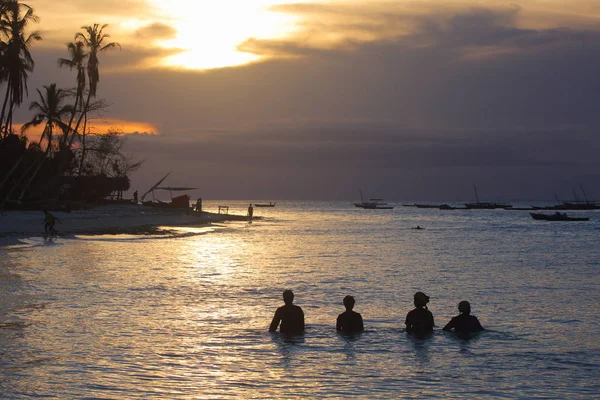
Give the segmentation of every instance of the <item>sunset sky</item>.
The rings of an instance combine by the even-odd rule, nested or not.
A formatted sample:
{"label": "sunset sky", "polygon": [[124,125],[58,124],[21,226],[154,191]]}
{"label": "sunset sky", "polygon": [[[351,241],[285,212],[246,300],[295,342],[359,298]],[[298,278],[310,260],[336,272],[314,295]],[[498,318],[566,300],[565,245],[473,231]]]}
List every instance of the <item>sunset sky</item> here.
{"label": "sunset sky", "polygon": [[67,56],[65,45],[83,25],[106,24],[112,40],[120,43],[123,49],[100,54],[99,96],[112,105],[99,123],[129,132],[127,148],[146,163],[132,178],[132,188],[142,192],[170,170],[169,184],[197,186],[202,190],[189,194],[210,199],[356,199],[359,186],[371,195],[394,200],[472,200],[472,185],[477,185],[481,200],[552,199],[555,193],[566,200],[572,198],[572,189],[584,184],[589,194],[600,200],[600,2],[596,0],[441,1],[351,0],[281,2],[274,0],[211,1],[197,0],[28,0],[41,21],[32,28],[40,30],[44,40],[31,49],[37,66],[29,82],[29,98],[15,116],[20,123],[31,118],[26,106],[37,96],[35,89],[54,82],[65,88],[74,86],[75,73],[58,67],[56,59]]}

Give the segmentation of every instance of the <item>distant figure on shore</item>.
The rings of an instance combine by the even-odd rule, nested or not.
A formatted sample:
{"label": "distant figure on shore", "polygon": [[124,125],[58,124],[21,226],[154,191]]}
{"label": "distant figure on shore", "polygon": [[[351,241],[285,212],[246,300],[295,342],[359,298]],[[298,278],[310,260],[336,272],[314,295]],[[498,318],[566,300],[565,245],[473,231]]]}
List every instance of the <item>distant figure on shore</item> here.
{"label": "distant figure on shore", "polygon": [[62,221],[46,210],[44,210],[44,226],[45,232],[46,234],[50,233],[52,235],[57,235],[57,232],[54,228],[55,223],[57,222],[61,223]]}
{"label": "distant figure on shore", "polygon": [[428,296],[422,292],[416,292],[414,296],[414,304],[416,308],[407,314],[405,322],[407,332],[412,333],[424,333],[432,331],[435,325],[433,315],[427,308],[427,304],[429,301],[429,296]]}
{"label": "distant figure on shore", "polygon": [[364,331],[364,327],[362,318],[361,314],[353,311],[353,308],[355,304],[355,300],[353,296],[348,295],[344,297],[343,301],[346,311],[337,317],[336,325],[336,329],[338,332],[351,333],[361,332]]}
{"label": "distant figure on shore", "polygon": [[198,198],[195,205],[195,211],[200,212],[202,211],[202,198]]}
{"label": "distant figure on shore", "polygon": [[301,308],[293,304],[294,294],[291,290],[285,290],[283,293],[283,298],[285,305],[280,307],[276,311],[269,328],[269,332],[276,332],[279,324],[281,321],[280,333],[289,334],[296,334],[304,332],[305,327],[304,318],[304,314]]}
{"label": "distant figure on shore", "polygon": [[252,204],[249,204],[248,210],[247,213],[249,221],[251,222],[253,217],[253,212],[254,208],[253,208]]}
{"label": "distant figure on shore", "polygon": [[470,303],[467,301],[461,301],[458,305],[458,309],[460,313],[457,317],[453,317],[443,329],[445,331],[451,331],[453,328],[455,332],[460,333],[471,333],[480,331],[485,330],[480,323],[476,316],[470,315],[471,309]]}
{"label": "distant figure on shore", "polygon": [[134,204],[138,204],[138,191],[136,191],[138,190],[134,191],[133,196],[133,202]]}

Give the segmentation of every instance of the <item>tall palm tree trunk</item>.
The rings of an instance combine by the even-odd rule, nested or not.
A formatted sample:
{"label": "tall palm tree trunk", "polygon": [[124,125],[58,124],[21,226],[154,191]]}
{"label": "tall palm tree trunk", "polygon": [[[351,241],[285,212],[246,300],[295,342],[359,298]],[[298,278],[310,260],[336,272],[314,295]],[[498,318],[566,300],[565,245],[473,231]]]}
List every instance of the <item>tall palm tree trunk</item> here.
{"label": "tall palm tree trunk", "polygon": [[[17,182],[11,189],[5,197],[0,205],[1,206],[3,206],[10,198],[13,193],[18,187],[20,182],[23,181],[33,168],[38,166],[37,165],[38,161],[35,161],[30,164],[25,171],[20,177]],[[46,159],[44,155],[43,154],[41,160],[42,160]]]}
{"label": "tall palm tree trunk", "polygon": [[79,117],[78,122],[75,129],[77,131],[83,119],[84,121],[84,127],[82,133],[82,151],[79,168],[78,175],[81,175],[86,151],[85,146],[85,139],[86,133],[85,131],[87,127],[87,114],[89,107],[90,102],[92,93],[91,90],[88,93],[85,105],[80,116]]}
{"label": "tall palm tree trunk", "polygon": [[45,132],[48,138],[48,144],[43,156],[33,173],[23,188],[18,199],[19,203],[24,198],[25,194],[29,188],[29,187],[37,175],[47,158],[52,145],[51,141],[52,139],[52,127],[47,125],[45,129]]}
{"label": "tall palm tree trunk", "polygon": [[47,158],[48,150],[46,150],[45,154],[44,152],[44,157],[41,159],[33,173],[23,188],[18,198],[18,201],[21,202],[34,179],[35,179],[38,173],[45,162]]}
{"label": "tall palm tree trunk", "polygon": [[5,184],[15,171],[22,161],[24,157],[24,155],[21,155],[21,156],[19,159],[11,168],[0,183],[0,191],[1,191]]}
{"label": "tall palm tree trunk", "polygon": [[6,138],[8,135],[7,125],[6,127],[2,125],[4,121],[6,106],[8,104],[8,100],[10,95],[11,89],[10,85],[7,85],[7,88],[5,98],[3,104],[2,110],[0,116],[0,127],[2,127],[3,138]]}

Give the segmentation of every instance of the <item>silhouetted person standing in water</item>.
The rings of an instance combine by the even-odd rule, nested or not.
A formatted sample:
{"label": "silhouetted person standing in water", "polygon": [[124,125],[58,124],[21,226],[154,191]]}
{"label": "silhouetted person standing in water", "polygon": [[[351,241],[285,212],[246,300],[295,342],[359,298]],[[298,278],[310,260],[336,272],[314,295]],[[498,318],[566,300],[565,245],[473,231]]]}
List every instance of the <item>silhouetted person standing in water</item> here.
{"label": "silhouetted person standing in water", "polygon": [[346,311],[337,317],[336,326],[336,330],[340,332],[349,333],[362,332],[364,328],[363,322],[361,314],[353,311],[353,308],[355,304],[355,300],[353,296],[348,295],[344,297],[343,302],[344,306],[346,307]]}
{"label": "silhouetted person standing in water", "polygon": [[269,332],[276,332],[279,323],[281,322],[280,332],[286,334],[295,334],[304,332],[305,325],[304,322],[304,314],[302,310],[299,306],[293,305],[294,293],[290,290],[285,290],[283,293],[283,298],[285,305],[280,307],[276,311],[269,328]]}
{"label": "silhouetted person standing in water", "polygon": [[470,333],[485,330],[480,323],[476,316],[470,315],[471,309],[469,301],[462,301],[458,304],[458,308],[460,315],[453,317],[443,329],[445,331],[449,331],[453,329],[455,332],[462,333]]}
{"label": "silhouetted person standing in water", "polygon": [[433,331],[434,323],[433,314],[428,310],[427,305],[429,301],[429,297],[422,292],[417,292],[414,296],[414,304],[416,308],[407,314],[405,322],[407,332],[412,333],[424,333]]}
{"label": "silhouetted person standing in water", "polygon": [[253,208],[252,204],[249,204],[248,211],[247,213],[249,221],[251,222],[253,217],[253,212],[254,208]]}
{"label": "silhouetted person standing in water", "polygon": [[51,235],[57,235],[57,231],[54,228],[54,226],[57,221],[62,222],[60,220],[51,213],[45,210],[44,211],[44,225],[45,231],[48,235],[49,232]]}

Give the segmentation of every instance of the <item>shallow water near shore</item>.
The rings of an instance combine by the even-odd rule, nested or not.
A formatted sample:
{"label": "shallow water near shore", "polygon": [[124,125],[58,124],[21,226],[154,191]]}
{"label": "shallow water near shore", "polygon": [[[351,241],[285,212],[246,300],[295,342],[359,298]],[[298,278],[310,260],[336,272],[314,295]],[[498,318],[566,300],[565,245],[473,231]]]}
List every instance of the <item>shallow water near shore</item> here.
{"label": "shallow water near shore", "polygon": [[[264,398],[323,397],[402,398],[408,397],[595,398],[600,394],[600,278],[600,212],[568,213],[589,216],[590,222],[549,222],[532,220],[527,211],[417,209],[396,204],[394,210],[363,210],[343,202],[278,202],[275,208],[255,209],[255,215],[265,217],[251,224],[234,222],[210,228],[174,227],[171,234],[155,236],[113,235],[61,237],[48,243],[41,238],[28,238],[19,245],[0,249],[0,388],[1,398],[49,397],[54,398]],[[287,338],[266,332],[274,311],[282,303],[281,291],[292,288],[306,316],[307,330],[301,337]],[[437,329],[427,338],[413,338],[403,331],[404,316],[412,309],[412,294],[420,289],[429,295]],[[467,340],[440,330],[455,314],[458,301],[468,299],[483,325],[490,330]],[[335,318],[343,311],[342,298],[352,293],[367,330],[359,336],[346,337],[335,334]],[[249,202],[227,202],[240,208]]]}

